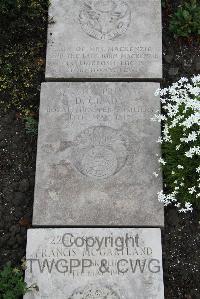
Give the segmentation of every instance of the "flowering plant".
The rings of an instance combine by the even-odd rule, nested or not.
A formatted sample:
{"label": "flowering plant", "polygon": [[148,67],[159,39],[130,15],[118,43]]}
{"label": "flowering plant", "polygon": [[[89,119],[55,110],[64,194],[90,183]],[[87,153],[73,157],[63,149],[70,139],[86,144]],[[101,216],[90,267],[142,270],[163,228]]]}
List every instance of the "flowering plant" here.
{"label": "flowering plant", "polygon": [[[163,171],[165,191],[161,190],[158,194],[158,200],[164,203],[165,206],[172,204],[176,206],[180,212],[193,211],[193,205],[200,206],[200,122],[200,75],[194,77],[190,80],[186,78],[182,78],[176,83],[167,88],[157,90],[155,95],[160,96],[162,105],[162,115],[158,111],[151,120],[163,123],[162,124],[162,133],[157,142],[161,143],[163,156],[158,161]],[[155,177],[159,175],[154,172]]]}

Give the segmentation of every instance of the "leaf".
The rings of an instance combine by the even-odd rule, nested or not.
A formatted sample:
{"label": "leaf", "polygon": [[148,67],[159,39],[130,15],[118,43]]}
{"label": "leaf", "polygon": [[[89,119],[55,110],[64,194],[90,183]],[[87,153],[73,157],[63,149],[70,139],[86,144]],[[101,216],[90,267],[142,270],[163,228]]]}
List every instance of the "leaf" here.
{"label": "leaf", "polygon": [[200,27],[200,3],[195,0],[190,0],[179,6],[176,12],[171,17],[169,28],[171,32],[173,32],[175,36],[188,37],[192,35],[199,35]]}
{"label": "leaf", "polygon": [[23,227],[30,228],[31,227],[31,223],[30,223],[29,219],[28,219],[24,217],[19,220],[19,225]]}

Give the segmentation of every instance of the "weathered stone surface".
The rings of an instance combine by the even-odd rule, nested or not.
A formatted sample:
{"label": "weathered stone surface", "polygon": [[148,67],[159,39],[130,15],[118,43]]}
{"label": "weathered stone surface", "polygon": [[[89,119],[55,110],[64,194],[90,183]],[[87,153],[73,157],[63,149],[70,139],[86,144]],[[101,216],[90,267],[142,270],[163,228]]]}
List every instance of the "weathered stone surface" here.
{"label": "weathered stone surface", "polygon": [[28,299],[127,299],[164,299],[162,262],[161,235],[159,229],[151,229],[99,228],[85,229],[87,228],[68,228],[63,229],[41,229],[29,230],[28,235],[26,280],[29,285],[36,284],[39,288],[39,292],[35,291],[29,293],[23,298]]}
{"label": "weathered stone surface", "polygon": [[154,96],[154,92],[160,85],[155,83],[77,83],[46,83],[42,85],[38,147],[36,180],[33,225],[70,225],[75,226],[79,225],[138,226],[163,226],[163,206],[157,201],[157,192],[162,189],[161,180],[152,175],[159,167],[157,160],[160,153],[160,146],[156,141],[160,134],[160,126],[149,120],[159,108],[159,99]]}
{"label": "weathered stone surface", "polygon": [[47,51],[46,80],[72,78],[162,78],[162,61],[161,0],[66,0],[52,0],[49,12],[48,44]]}

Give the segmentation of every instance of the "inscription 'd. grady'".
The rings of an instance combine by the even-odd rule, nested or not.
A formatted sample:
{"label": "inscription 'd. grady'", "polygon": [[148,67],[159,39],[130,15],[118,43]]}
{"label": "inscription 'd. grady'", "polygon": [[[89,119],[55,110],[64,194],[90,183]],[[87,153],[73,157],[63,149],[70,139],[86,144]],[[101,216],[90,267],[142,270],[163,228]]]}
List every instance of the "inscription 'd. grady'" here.
{"label": "inscription 'd. grady'", "polygon": [[125,33],[130,25],[131,19],[131,11],[129,5],[125,1],[117,0],[85,0],[81,8],[79,15],[79,21],[83,30],[91,37],[100,40],[110,40],[115,38]]}

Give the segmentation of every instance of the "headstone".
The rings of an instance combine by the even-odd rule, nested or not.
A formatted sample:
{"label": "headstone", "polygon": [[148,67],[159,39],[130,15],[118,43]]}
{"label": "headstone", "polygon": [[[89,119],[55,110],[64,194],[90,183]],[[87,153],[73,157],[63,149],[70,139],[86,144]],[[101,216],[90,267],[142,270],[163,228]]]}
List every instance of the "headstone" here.
{"label": "headstone", "polygon": [[163,206],[157,201],[157,194],[162,188],[161,177],[157,178],[152,174],[159,169],[158,159],[160,152],[160,145],[156,142],[160,134],[160,125],[154,123],[150,119],[159,108],[159,99],[154,96],[154,92],[160,85],[156,83],[95,83],[46,83],[42,84],[38,146],[36,180],[34,208],[33,224],[49,226],[59,225],[64,226],[68,225],[73,226],[136,226],[145,227],[164,226]]}
{"label": "headstone", "polygon": [[46,73],[46,80],[56,80],[71,78],[153,78],[153,79],[162,78],[162,47],[161,4],[161,0],[56,0],[52,0],[49,12],[49,20]]}
{"label": "headstone", "polygon": [[80,228],[76,229],[72,228],[64,229],[41,229],[29,230],[28,234],[27,253],[27,260],[26,281],[28,286],[37,285],[40,291],[33,291],[25,295],[24,299],[133,299],[164,299],[163,280],[162,261],[161,238],[160,229],[152,229],[92,228]]}

